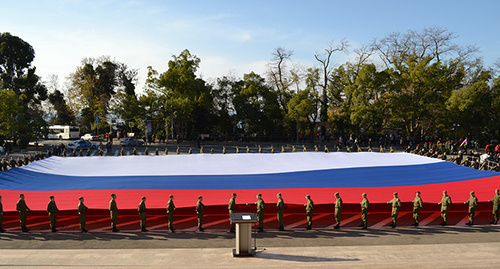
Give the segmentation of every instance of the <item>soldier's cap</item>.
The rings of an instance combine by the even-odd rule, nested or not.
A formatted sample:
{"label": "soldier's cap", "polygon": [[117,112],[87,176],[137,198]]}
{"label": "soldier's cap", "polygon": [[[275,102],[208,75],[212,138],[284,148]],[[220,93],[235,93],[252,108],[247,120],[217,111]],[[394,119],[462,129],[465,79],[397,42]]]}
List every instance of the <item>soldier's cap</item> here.
{"label": "soldier's cap", "polygon": [[306,198],[310,198],[310,197],[309,193],[307,196],[306,194]]}
{"label": "soldier's cap", "polygon": [[112,195],[111,193],[111,197],[115,196],[117,195],[113,193]]}
{"label": "soldier's cap", "polygon": [[80,196],[82,197],[77,198],[80,200],[84,199],[84,197]]}
{"label": "soldier's cap", "polygon": [[55,197],[53,196],[48,197],[51,199],[52,199]]}
{"label": "soldier's cap", "polygon": [[259,197],[263,195],[260,193],[258,193],[257,196],[259,196]]}
{"label": "soldier's cap", "polygon": [[494,190],[497,192],[500,190],[498,189]]}
{"label": "soldier's cap", "polygon": [[339,195],[339,192],[337,192],[334,194],[335,196]]}
{"label": "soldier's cap", "polygon": [[416,191],[416,193],[421,194],[421,192],[420,191]]}
{"label": "soldier's cap", "polygon": [[474,191],[471,191],[470,193],[471,195],[474,194]]}
{"label": "soldier's cap", "polygon": [[1,198],[2,198],[1,194],[0,197]]}
{"label": "soldier's cap", "polygon": [[443,193],[447,193],[446,189],[445,191],[444,189]]}
{"label": "soldier's cap", "polygon": [[398,193],[396,192],[394,192],[393,195],[398,195]]}
{"label": "soldier's cap", "polygon": [[174,196],[173,195],[169,195],[169,198],[173,198]]}
{"label": "soldier's cap", "polygon": [[282,196],[282,194],[280,193],[278,193],[277,196]]}
{"label": "soldier's cap", "polygon": [[232,196],[236,196],[236,193],[232,193]]}
{"label": "soldier's cap", "polygon": [[366,196],[367,194],[366,193],[362,193],[362,196]]}
{"label": "soldier's cap", "polygon": [[19,194],[19,197],[24,197],[24,194]]}
{"label": "soldier's cap", "polygon": [[143,199],[143,200],[147,198],[144,196],[143,195],[141,199]]}
{"label": "soldier's cap", "polygon": [[202,199],[202,198],[201,194],[200,197],[199,195],[197,199]]}

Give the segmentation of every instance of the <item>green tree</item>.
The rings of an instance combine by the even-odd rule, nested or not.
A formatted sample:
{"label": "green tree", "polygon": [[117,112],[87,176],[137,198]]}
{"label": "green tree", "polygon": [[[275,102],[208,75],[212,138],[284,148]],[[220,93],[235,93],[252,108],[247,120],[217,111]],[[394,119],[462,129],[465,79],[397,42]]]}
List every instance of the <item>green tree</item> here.
{"label": "green tree", "polygon": [[234,92],[233,106],[236,112],[235,118],[237,123],[242,126],[246,134],[257,135],[255,134],[268,136],[273,135],[278,135],[281,131],[279,127],[283,120],[282,114],[279,103],[277,93],[267,86],[264,79],[259,75],[252,72],[248,74],[245,74],[240,87],[233,87]]}
{"label": "green tree", "polygon": [[[0,90],[12,90],[21,102],[23,109],[16,116],[18,126],[9,130],[17,130],[17,133],[12,134],[13,138],[22,142],[21,144],[26,145],[29,140],[40,135],[40,130],[45,124],[44,117],[44,113],[41,106],[42,101],[47,100],[47,89],[40,81],[39,77],[35,73],[36,68],[31,65],[35,55],[34,49],[31,45],[20,38],[9,33],[2,33],[0,36]],[[12,109],[17,111],[17,108]]]}
{"label": "green tree", "polygon": [[449,112],[449,118],[455,123],[459,123],[461,127],[465,132],[465,135],[469,137],[473,137],[477,135],[487,127],[490,120],[492,96],[492,92],[488,83],[489,75],[487,75],[486,80],[482,79],[470,85],[453,92],[450,97],[446,102],[446,107]]}
{"label": "green tree", "polygon": [[23,129],[27,123],[23,115],[24,109],[23,105],[25,96],[23,94],[21,97],[16,94],[14,90],[8,90],[2,89],[0,92],[0,119],[2,119],[0,122],[0,136],[4,136],[12,138],[16,138]]}
{"label": "green tree", "polygon": [[213,104],[213,99],[211,93],[211,87],[202,79],[197,77],[196,72],[199,66],[201,60],[197,57],[191,54],[188,50],[185,50],[177,56],[173,55],[173,59],[168,62],[168,70],[159,75],[153,68],[149,68],[147,83],[149,88],[162,93],[165,97],[164,109],[172,107],[175,112],[175,125],[178,133],[185,137],[192,138],[196,135],[210,131],[213,123],[213,116],[212,112]]}
{"label": "green tree", "polygon": [[374,64],[364,64],[358,72],[354,83],[345,88],[346,95],[350,96],[352,100],[352,107],[350,117],[351,123],[368,133],[374,133],[378,131],[378,129],[386,127],[386,125],[390,118],[386,93],[390,92],[393,88],[390,70],[385,70],[378,72]]}
{"label": "green tree", "polygon": [[307,129],[307,131],[311,140],[315,138],[314,131],[315,126],[319,117],[319,111],[322,103],[318,90],[321,87],[320,82],[320,70],[317,68],[309,68],[306,73],[305,78],[305,82],[306,88],[293,94],[292,97],[288,103],[288,110],[287,119],[290,121],[295,121],[298,119],[302,127],[299,126],[299,128]]}
{"label": "green tree", "polygon": [[52,121],[51,123],[55,125],[74,125],[75,123],[74,116],[72,112],[67,105],[63,93],[56,89],[55,91],[49,94],[49,98],[48,98],[50,103],[54,108],[56,112],[56,116]]}
{"label": "green tree", "polygon": [[[126,65],[109,59],[109,57],[101,57],[97,59],[91,58],[83,58],[81,66],[77,67],[76,71],[70,74],[68,93],[70,102],[68,104],[74,113],[79,116],[79,123],[83,130],[91,126],[101,129],[107,128],[107,124],[106,119],[110,110],[110,101],[117,91],[123,91],[125,94],[133,92],[135,88],[134,84],[136,80],[136,71],[128,69]],[[95,118],[97,115],[100,119],[99,124],[95,124]]]}
{"label": "green tree", "polygon": [[463,65],[456,61],[442,62],[431,62],[431,58],[420,60],[414,55],[402,56],[404,62],[398,62],[395,66],[392,78],[395,82],[396,89],[389,94],[388,98],[394,127],[400,125],[410,137],[416,137],[418,131],[422,135],[426,135],[435,130],[438,125],[440,120],[445,117],[446,113],[445,101],[450,97],[453,90],[459,89],[464,75]]}

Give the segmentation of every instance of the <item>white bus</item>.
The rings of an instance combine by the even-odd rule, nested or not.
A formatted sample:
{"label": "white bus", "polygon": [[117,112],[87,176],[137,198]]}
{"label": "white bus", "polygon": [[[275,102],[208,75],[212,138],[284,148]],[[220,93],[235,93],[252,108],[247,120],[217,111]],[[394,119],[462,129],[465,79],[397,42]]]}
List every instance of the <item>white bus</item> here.
{"label": "white bus", "polygon": [[55,126],[49,126],[49,133],[47,136],[48,139],[79,139],[80,137],[80,128],[75,126],[74,126],[53,125]]}

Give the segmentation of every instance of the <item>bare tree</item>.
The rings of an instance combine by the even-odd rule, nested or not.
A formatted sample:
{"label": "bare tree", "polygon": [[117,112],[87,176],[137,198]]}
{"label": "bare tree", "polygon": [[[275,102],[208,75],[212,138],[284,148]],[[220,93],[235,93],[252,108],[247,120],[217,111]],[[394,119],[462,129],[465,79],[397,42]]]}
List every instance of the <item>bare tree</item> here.
{"label": "bare tree", "polygon": [[280,106],[286,116],[288,110],[287,103],[290,98],[291,94],[288,90],[289,86],[294,82],[288,79],[288,75],[286,72],[286,61],[290,60],[293,54],[293,50],[287,50],[281,47],[277,47],[272,54],[273,58],[269,64],[269,68],[268,75],[271,82],[272,86],[278,93],[278,99]]}
{"label": "bare tree", "polygon": [[331,58],[334,53],[338,52],[342,52],[346,53],[349,45],[346,39],[342,39],[337,45],[332,41],[322,54],[317,53],[314,55],[315,59],[319,62],[321,66],[322,76],[322,81],[321,85],[322,91],[321,103],[320,116],[320,121],[327,121],[328,102],[327,95],[327,90],[329,82],[329,77],[331,73],[332,68],[331,63]]}
{"label": "bare tree", "polygon": [[470,46],[462,47],[453,42],[458,36],[452,32],[450,32],[445,28],[433,26],[425,28],[421,31],[410,30],[406,33],[394,32],[387,35],[379,40],[374,40],[372,43],[373,50],[377,51],[386,68],[390,68],[402,62],[406,56],[411,55],[415,56],[418,61],[428,58],[436,62],[440,62],[447,59],[454,58],[463,63],[467,64],[478,50],[478,47],[474,45]]}

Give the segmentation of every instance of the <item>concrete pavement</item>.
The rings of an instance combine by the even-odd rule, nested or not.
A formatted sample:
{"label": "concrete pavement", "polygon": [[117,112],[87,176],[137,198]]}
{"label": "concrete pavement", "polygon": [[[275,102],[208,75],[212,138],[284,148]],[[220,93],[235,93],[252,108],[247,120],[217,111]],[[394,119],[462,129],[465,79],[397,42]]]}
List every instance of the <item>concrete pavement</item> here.
{"label": "concrete pavement", "polygon": [[500,264],[500,243],[468,243],[466,244],[451,244],[387,246],[290,247],[271,247],[259,250],[256,256],[252,258],[233,258],[229,248],[159,249],[91,249],[82,250],[76,249],[42,250],[0,250],[2,267],[7,268],[145,268],[498,268]]}
{"label": "concrete pavement", "polygon": [[417,228],[403,227],[394,229],[384,228],[363,230],[355,229],[296,231],[268,231],[257,235],[257,256],[252,258],[232,258],[231,251],[235,244],[234,235],[223,231],[212,231],[204,233],[187,232],[173,233],[156,232],[140,233],[136,232],[118,233],[95,232],[87,234],[38,232],[32,233],[0,233],[0,266],[7,268],[52,268],[56,267],[73,268],[230,268],[238,267],[243,268],[257,267],[268,268],[402,268],[500,268],[500,227],[485,225],[469,227],[458,226],[440,227],[421,227]]}

